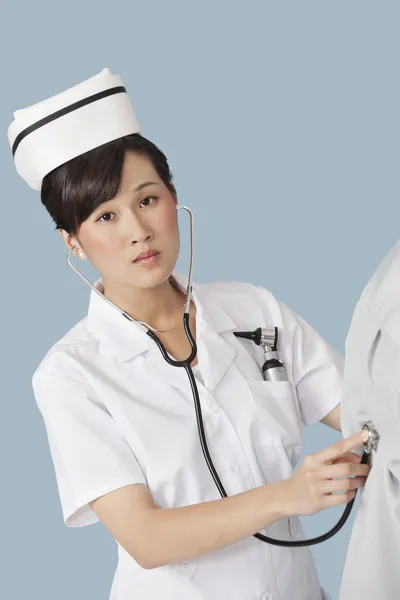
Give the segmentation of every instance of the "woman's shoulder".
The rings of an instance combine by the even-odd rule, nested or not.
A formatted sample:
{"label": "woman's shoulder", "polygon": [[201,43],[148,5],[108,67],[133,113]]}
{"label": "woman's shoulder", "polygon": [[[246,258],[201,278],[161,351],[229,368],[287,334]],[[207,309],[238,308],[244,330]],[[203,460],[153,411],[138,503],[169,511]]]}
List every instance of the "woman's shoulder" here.
{"label": "woman's shoulder", "polygon": [[245,301],[264,302],[275,304],[279,303],[279,302],[272,292],[267,288],[263,286],[249,282],[243,281],[218,281],[199,284],[204,293],[214,297],[224,299],[229,302]]}
{"label": "woman's shoulder", "polygon": [[221,307],[233,317],[237,319],[242,314],[246,319],[251,315],[255,315],[262,316],[268,320],[281,322],[282,316],[282,305],[279,301],[269,289],[263,286],[244,281],[218,281],[214,282],[209,282],[198,285],[198,291],[202,298],[208,303],[217,304]]}
{"label": "woman's shoulder", "polygon": [[87,316],[75,324],[50,347],[40,361],[35,370],[32,377],[32,382],[47,374],[58,375],[61,377],[68,377],[72,379],[81,380],[84,384],[83,366],[97,348],[98,343],[87,328]]}

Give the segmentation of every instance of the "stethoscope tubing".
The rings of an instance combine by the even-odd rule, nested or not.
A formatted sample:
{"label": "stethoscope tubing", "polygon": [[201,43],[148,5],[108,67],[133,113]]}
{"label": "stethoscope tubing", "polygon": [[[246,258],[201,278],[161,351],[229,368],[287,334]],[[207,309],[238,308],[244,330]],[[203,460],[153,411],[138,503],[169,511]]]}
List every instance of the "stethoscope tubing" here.
{"label": "stethoscope tubing", "polygon": [[[200,401],[197,383],[191,367],[191,365],[197,354],[197,346],[190,329],[189,318],[189,313],[184,313],[183,320],[185,333],[191,346],[191,352],[187,359],[178,361],[170,357],[162,343],[153,331],[147,331],[148,335],[153,339],[159,348],[163,357],[169,365],[184,368],[188,376],[194,400],[198,430],[202,451],[207,465],[222,498],[229,497],[228,496],[214,465],[207,444],[203,421]],[[346,522],[351,512],[355,500],[355,496],[346,506],[340,519],[334,527],[326,533],[316,537],[302,540],[281,540],[258,533],[252,534],[256,539],[269,544],[282,547],[302,547],[316,545],[324,542],[334,536],[343,526]],[[370,455],[365,451],[361,459],[361,463],[367,463]]]}
{"label": "stethoscope tubing", "polygon": [[[193,255],[193,215],[190,209],[181,205],[177,205],[177,210],[181,208],[187,211],[190,217],[190,263],[187,290],[187,299],[183,319],[184,330],[191,347],[191,352],[186,359],[179,361],[170,357],[163,344],[156,334],[156,330],[146,323],[136,320],[106,297],[71,263],[70,256],[75,247],[71,248],[67,255],[67,263],[96,293],[121,313],[123,317],[134,323],[149,335],[157,345],[164,359],[171,366],[185,369],[189,380],[194,400],[199,437],[202,450],[207,465],[220,494],[224,499],[228,496],[213,463],[207,444],[198,389],[191,365],[197,355],[197,345],[190,329],[190,306],[192,290]],[[333,528],[323,535],[313,538],[293,541],[276,539],[259,533],[252,534],[256,539],[272,545],[286,547],[299,547],[315,545],[323,542],[335,535],[343,526],[347,520],[355,500],[355,496],[346,506],[341,518]],[[367,463],[370,455],[365,451],[360,462]]]}

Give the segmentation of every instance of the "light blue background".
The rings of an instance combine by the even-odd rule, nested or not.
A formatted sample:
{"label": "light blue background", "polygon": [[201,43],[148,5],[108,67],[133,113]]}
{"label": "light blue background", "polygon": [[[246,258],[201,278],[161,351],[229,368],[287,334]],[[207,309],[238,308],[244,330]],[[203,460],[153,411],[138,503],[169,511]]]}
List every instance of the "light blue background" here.
{"label": "light blue background", "polygon": [[[91,76],[106,66],[123,77],[145,135],[159,145],[168,155],[181,201],[194,209],[196,238],[195,279],[199,282],[218,280],[245,280],[265,286],[307,320],[341,353],[354,306],[365,282],[399,235],[399,79],[398,75],[400,3],[394,1],[282,2],[143,1],[115,2],[51,2],[37,1],[2,5],[0,46],[2,86],[0,115],[3,138],[0,148],[2,195],[2,374],[1,497],[3,566],[0,596],[12,599],[39,597],[43,600],[107,599],[116,562],[116,544],[102,525],[74,530],[64,527],[44,426],[32,395],[31,375],[51,345],[86,314],[90,291],[65,263],[65,247],[35,192],[16,174],[5,134],[14,110],[44,99]],[[313,550],[322,585],[337,598],[352,519],[335,538]],[[307,430],[303,455],[327,446],[341,437],[319,423]],[[303,521],[310,536],[330,529],[341,511],[335,509]],[[187,221],[181,216],[183,251],[177,268],[187,272]]]}

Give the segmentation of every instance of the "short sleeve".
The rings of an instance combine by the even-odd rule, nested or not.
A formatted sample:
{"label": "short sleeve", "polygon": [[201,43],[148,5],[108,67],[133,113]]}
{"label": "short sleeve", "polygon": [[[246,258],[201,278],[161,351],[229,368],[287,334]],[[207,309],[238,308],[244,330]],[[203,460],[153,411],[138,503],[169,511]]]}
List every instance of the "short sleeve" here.
{"label": "short sleeve", "polygon": [[281,310],[283,317],[283,336],[292,341],[290,351],[290,344],[286,344],[292,366],[293,379],[296,387],[302,422],[306,425],[310,425],[319,422],[333,410],[341,402],[341,398],[343,382],[344,358],[325,341],[310,324],[284,304],[280,303]]}
{"label": "short sleeve", "polygon": [[100,520],[87,503],[115,489],[134,483],[146,484],[145,476],[130,446],[120,432],[112,416],[102,404],[98,402],[91,388],[86,384],[61,375],[40,371],[36,371],[32,379],[32,384],[36,401],[44,421],[56,477],[65,525],[71,527],[85,526],[95,523]]}

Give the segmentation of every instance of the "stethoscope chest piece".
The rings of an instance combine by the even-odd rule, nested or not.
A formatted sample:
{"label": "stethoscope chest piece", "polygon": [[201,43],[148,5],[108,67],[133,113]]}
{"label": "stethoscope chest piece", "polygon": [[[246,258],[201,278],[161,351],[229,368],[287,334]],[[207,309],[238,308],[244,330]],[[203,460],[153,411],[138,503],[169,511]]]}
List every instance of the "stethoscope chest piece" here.
{"label": "stethoscope chest piece", "polygon": [[368,431],[369,437],[368,441],[363,444],[366,446],[365,453],[371,454],[374,450],[376,453],[380,437],[372,422],[373,421],[367,421],[361,429]]}

